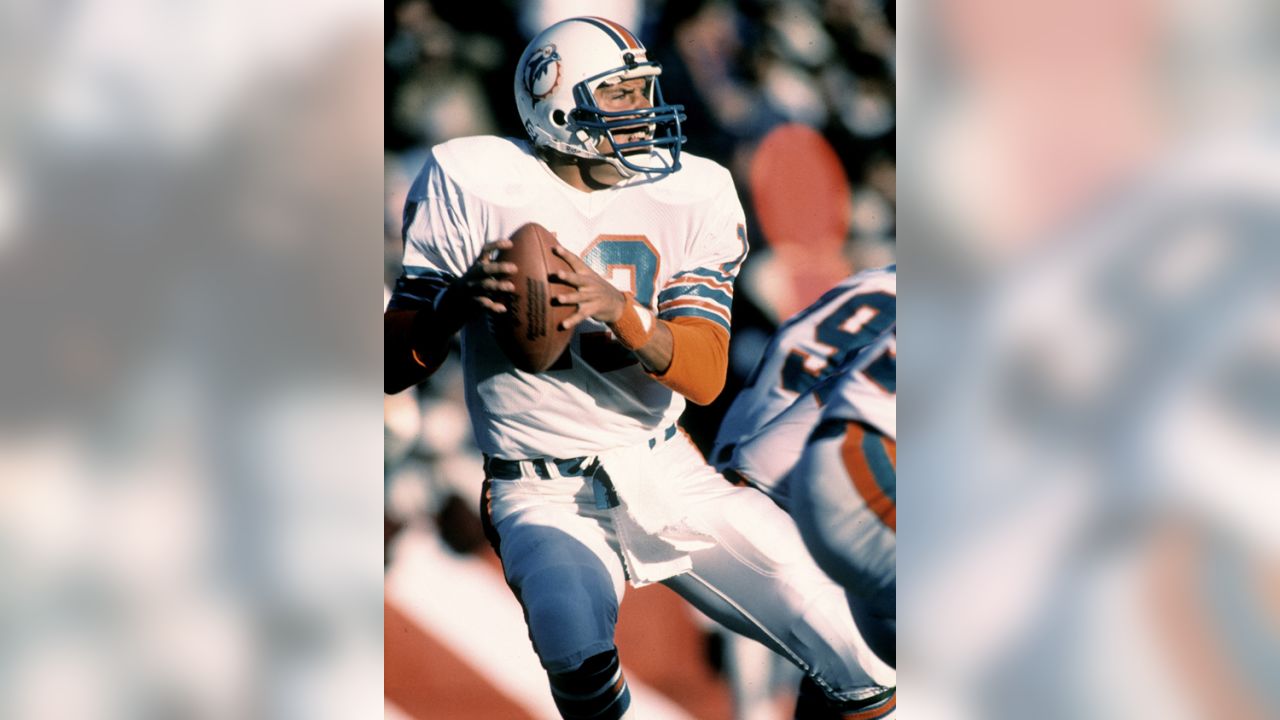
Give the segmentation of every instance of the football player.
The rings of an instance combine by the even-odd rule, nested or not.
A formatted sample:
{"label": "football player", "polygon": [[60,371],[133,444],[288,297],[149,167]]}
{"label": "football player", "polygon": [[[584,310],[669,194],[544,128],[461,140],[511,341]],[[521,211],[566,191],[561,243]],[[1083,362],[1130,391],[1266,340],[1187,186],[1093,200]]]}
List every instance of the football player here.
{"label": "football player", "polygon": [[[725,379],[733,284],[747,251],[742,208],[727,169],[682,151],[683,109],[664,101],[657,81],[662,71],[630,31],[604,18],[582,17],[558,22],[533,39],[516,65],[515,96],[529,140],[474,136],[437,145],[413,186],[406,204],[404,270],[384,317],[387,392],[397,392],[426,378],[443,361],[451,337],[461,329],[466,396],[476,439],[486,458],[481,516],[510,586],[523,608],[534,649],[549,676],[552,695],[565,718],[619,718],[631,702],[614,643],[614,628],[623,588],[661,581],[718,621],[769,646],[804,669],[820,710],[804,717],[891,717],[896,673],[872,652],[857,630],[840,587],[825,576],[805,550],[794,521],[760,493],[724,482],[675,424],[687,400],[707,404],[719,394]],[[564,324],[576,331],[568,351],[548,372],[532,374],[514,368],[486,328],[485,313],[503,313],[514,266],[492,259],[515,230],[532,221],[555,233],[571,271],[557,278],[576,289],[558,301],[578,308]]]}
{"label": "football player", "polygon": [[895,266],[855,274],[780,327],[747,386],[729,410],[714,451],[725,474],[741,483],[758,487],[793,515],[812,554],[826,572],[846,588],[859,627],[877,655],[890,664],[896,663],[896,272]]}
{"label": "football player", "polygon": [[[893,336],[896,330],[896,265],[856,273],[835,286],[814,303],[785,322],[776,330],[763,356],[722,421],[711,456],[716,467],[738,483],[757,486],[784,508],[790,507],[790,493],[786,481],[822,411],[825,394],[813,392],[870,348]],[[896,368],[893,356],[884,356],[865,371],[889,389],[891,398]]]}
{"label": "football player", "polygon": [[860,629],[875,653],[891,665],[896,665],[896,410],[892,389],[882,384],[884,376],[868,372],[869,367],[885,368],[895,364],[896,342],[891,336],[869,350],[861,360],[844,369],[828,383],[832,386],[818,424],[811,434],[801,456],[784,485],[789,488],[791,509],[806,543],[821,567],[847,590],[851,607]]}

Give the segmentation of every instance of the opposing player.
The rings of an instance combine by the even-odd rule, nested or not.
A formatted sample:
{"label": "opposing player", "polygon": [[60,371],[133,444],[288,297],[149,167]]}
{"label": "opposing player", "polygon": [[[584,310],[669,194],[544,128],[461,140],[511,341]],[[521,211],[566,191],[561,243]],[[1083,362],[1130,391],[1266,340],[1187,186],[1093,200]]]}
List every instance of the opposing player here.
{"label": "opposing player", "polygon": [[865,638],[880,657],[890,664],[896,664],[896,407],[890,369],[896,365],[896,339],[890,335],[871,347],[828,381],[829,387],[816,390],[827,397],[820,421],[811,434],[799,460],[783,485],[790,491],[790,508],[808,547],[821,567],[847,590],[852,610]]}
{"label": "opposing player", "polygon": [[808,547],[821,567],[845,588],[860,629],[877,655],[892,665],[896,661],[896,270],[895,266],[854,275],[779,328],[747,386],[728,412],[715,451],[727,475],[759,488],[794,516]]}
{"label": "opposing player", "polygon": [[[723,420],[711,457],[717,468],[739,482],[760,488],[784,508],[790,508],[790,492],[785,480],[804,447],[805,441],[820,419],[825,392],[815,393],[843,367],[856,361],[865,351],[893,336],[896,329],[896,265],[853,274],[777,329],[760,361]],[[895,367],[891,357],[885,357],[865,371],[893,389]]]}
{"label": "opposing player", "polygon": [[[682,151],[682,108],[665,104],[657,83],[661,71],[630,32],[606,19],[583,17],[556,23],[532,41],[516,66],[516,101],[531,142],[489,137],[466,138],[435,146],[406,203],[404,271],[384,318],[387,391],[396,392],[426,378],[442,361],[451,337],[461,329],[467,401],[477,441],[486,456],[482,515],[510,586],[523,607],[534,647],[550,679],[552,695],[565,718],[618,718],[626,713],[630,698],[612,638],[623,588],[662,581],[707,614],[790,658],[806,671],[818,709],[803,717],[892,716],[894,671],[872,653],[856,629],[841,589],[815,566],[792,520],[761,494],[725,483],[674,425],[687,399],[706,404],[721,391],[726,371],[733,281],[747,253],[741,206],[727,170]],[[569,349],[549,371],[535,375],[514,369],[486,329],[484,313],[503,313],[513,268],[491,257],[517,227],[535,221],[556,234],[572,271],[559,278],[576,289],[560,301],[578,308],[565,325],[576,330]]]}

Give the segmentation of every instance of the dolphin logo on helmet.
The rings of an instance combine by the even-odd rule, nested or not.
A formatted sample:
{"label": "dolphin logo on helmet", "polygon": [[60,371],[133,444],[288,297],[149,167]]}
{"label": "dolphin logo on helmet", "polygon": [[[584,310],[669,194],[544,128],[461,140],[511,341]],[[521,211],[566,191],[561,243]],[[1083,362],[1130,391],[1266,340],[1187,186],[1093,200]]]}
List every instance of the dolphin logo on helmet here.
{"label": "dolphin logo on helmet", "polygon": [[554,44],[549,44],[532,53],[524,68],[524,78],[525,86],[535,102],[544,98],[554,92],[560,81],[561,68],[560,66],[561,58]]}

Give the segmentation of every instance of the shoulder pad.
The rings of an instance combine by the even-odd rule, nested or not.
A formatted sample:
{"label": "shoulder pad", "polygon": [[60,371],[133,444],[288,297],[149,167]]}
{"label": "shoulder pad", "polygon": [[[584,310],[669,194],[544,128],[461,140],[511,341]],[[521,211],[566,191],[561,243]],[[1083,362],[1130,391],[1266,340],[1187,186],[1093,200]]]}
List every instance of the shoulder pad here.
{"label": "shoulder pad", "polygon": [[435,146],[431,151],[442,172],[464,192],[496,205],[518,207],[532,202],[535,198],[534,183],[544,172],[526,142],[514,139],[492,136],[472,136],[448,141]]}

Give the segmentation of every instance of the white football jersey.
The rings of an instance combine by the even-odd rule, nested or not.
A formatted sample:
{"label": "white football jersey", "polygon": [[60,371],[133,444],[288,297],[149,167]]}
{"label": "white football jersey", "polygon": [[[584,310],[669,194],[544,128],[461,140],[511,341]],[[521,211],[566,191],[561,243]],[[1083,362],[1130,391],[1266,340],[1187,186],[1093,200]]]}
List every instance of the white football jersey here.
{"label": "white football jersey", "polygon": [[[729,329],[733,284],[747,251],[743,212],[729,172],[714,162],[682,152],[682,170],[655,180],[638,178],[606,190],[583,193],[557,178],[524,141],[485,136],[456,139],[436,146],[406,199],[404,269],[390,307],[412,308],[433,302],[450,281],[466,273],[486,242],[507,237],[527,222],[539,223],[601,275],[658,313],[659,318],[700,317]],[[497,345],[481,316],[461,331],[466,397],[478,446],[485,453],[503,458],[576,457],[644,441],[674,422],[684,409],[685,399],[648,376],[633,354],[614,341],[605,324],[589,320],[576,327],[567,355],[547,372],[534,374],[515,369]]]}
{"label": "white football jersey", "polygon": [[789,473],[798,461],[814,428],[822,421],[836,419],[863,422],[888,437],[896,440],[896,325],[870,345],[862,347],[840,367],[763,426],[737,444],[727,464],[771,496],[784,507],[789,507],[790,489],[787,485]]}
{"label": "white football jersey", "polygon": [[857,355],[850,364],[840,370],[831,380],[831,388],[816,388],[814,394],[824,405],[821,412],[821,421],[834,420],[858,421],[872,427],[881,434],[896,441],[896,329]]}
{"label": "white football jersey", "polygon": [[[768,423],[861,352],[892,334],[896,324],[896,265],[855,274],[844,280],[810,306],[789,319],[778,328],[759,363],[722,422],[711,457],[717,469],[727,468],[736,447],[758,432]],[[818,419],[816,405],[809,418],[793,413],[792,422],[808,424],[800,432],[800,444]]]}

